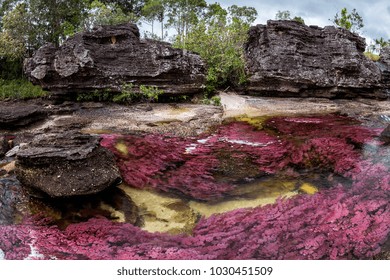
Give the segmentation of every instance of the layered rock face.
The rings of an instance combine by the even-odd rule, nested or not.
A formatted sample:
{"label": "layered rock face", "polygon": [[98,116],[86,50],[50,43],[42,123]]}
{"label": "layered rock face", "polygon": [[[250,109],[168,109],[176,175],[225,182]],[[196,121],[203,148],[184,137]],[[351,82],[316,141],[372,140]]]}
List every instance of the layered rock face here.
{"label": "layered rock face", "polygon": [[33,57],[25,62],[25,72],[33,83],[42,85],[44,89],[57,93],[70,93],[97,90],[110,90],[114,92],[119,92],[124,83],[133,83],[136,91],[139,85],[156,86],[167,94],[192,94],[201,90],[205,80],[205,64],[198,55],[174,48],[168,43],[145,39],[141,39],[137,26],[133,24],[123,24],[114,26],[102,26],[94,29],[90,32],[80,33],[71,38],[58,48],[51,45],[46,45],[39,49]]}
{"label": "layered rock face", "polygon": [[249,78],[248,93],[256,95],[290,97],[311,97],[344,98],[364,97],[377,98],[387,98],[385,77],[379,65],[368,59],[363,55],[365,48],[365,42],[363,38],[346,30],[328,26],[324,28],[313,26],[307,26],[294,21],[268,21],[266,25],[258,25],[251,28],[249,34],[249,40],[245,46],[246,68]]}
{"label": "layered rock face", "polygon": [[23,185],[42,191],[52,197],[66,197],[80,195],[94,194],[119,183],[121,179],[112,154],[107,150],[99,146],[99,137],[70,132],[66,132],[60,135],[55,134],[49,135],[38,136],[29,144],[19,151],[17,155],[16,170],[17,177]]}

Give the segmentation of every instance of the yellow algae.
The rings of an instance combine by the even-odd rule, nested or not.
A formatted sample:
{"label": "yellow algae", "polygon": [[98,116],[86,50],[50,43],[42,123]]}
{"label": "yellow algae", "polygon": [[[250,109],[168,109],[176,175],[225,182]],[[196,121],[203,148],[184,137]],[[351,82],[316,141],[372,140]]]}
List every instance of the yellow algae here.
{"label": "yellow algae", "polygon": [[236,116],[235,119],[236,121],[240,121],[245,122],[259,129],[263,129],[263,124],[269,117],[270,116],[265,116],[249,117],[246,115]]}
{"label": "yellow algae", "polygon": [[128,155],[128,150],[126,144],[121,142],[118,142],[115,146],[115,148],[125,156]]}
{"label": "yellow algae", "polygon": [[296,188],[297,182],[295,181],[283,181],[273,179],[269,180],[261,181],[249,183],[239,187],[229,194],[234,195],[234,197],[215,203],[211,203],[195,201],[190,201],[189,203],[190,207],[203,216],[208,217],[216,213],[221,213],[230,211],[241,208],[251,208],[275,203],[276,200],[281,197],[289,198],[297,194]]}
{"label": "yellow algae", "polygon": [[152,191],[132,188],[123,184],[120,186],[137,206],[139,210],[140,218],[144,224],[140,227],[150,232],[166,232],[174,234],[183,233],[190,233],[198,220],[198,216],[183,200]]}
{"label": "yellow algae", "polygon": [[311,184],[307,183],[303,183],[300,187],[299,189],[300,191],[305,193],[308,194],[312,195],[318,192],[318,188]]}
{"label": "yellow algae", "polygon": [[114,218],[116,222],[126,222],[126,218],[124,212],[122,211],[120,211],[107,204],[103,202],[101,202],[100,205],[100,209],[104,210],[110,213],[110,216],[113,220]]}
{"label": "yellow algae", "polygon": [[204,202],[192,201],[188,202],[190,207],[201,215],[207,217],[217,213],[222,213],[230,211],[241,208],[252,208],[266,205],[275,203],[276,200],[281,197],[288,198],[293,196],[297,194],[297,192],[287,192],[282,195],[280,194],[275,194],[265,197],[260,197],[253,199],[247,200],[249,199],[234,199],[226,200],[222,202],[212,204]]}

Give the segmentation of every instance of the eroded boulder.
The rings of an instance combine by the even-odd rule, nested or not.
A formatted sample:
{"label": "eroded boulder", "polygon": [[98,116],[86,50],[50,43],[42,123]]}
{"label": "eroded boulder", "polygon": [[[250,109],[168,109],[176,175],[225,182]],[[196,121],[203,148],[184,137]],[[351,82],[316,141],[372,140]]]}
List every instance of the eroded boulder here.
{"label": "eroded boulder", "polygon": [[39,49],[33,57],[25,62],[25,71],[31,81],[54,93],[69,93],[99,90],[109,90],[113,92],[119,92],[124,83],[132,83],[135,91],[139,85],[156,86],[167,94],[192,94],[200,91],[205,81],[205,65],[199,55],[182,50],[173,48],[169,43],[146,39],[141,39],[138,27],[133,23],[98,27],[89,32],[79,33],[66,41],[58,49],[49,44]]}
{"label": "eroded boulder", "polygon": [[107,150],[99,145],[99,137],[72,132],[66,132],[62,134],[39,135],[29,144],[25,146],[17,153],[16,172],[17,177],[21,183],[25,186],[40,190],[52,197],[66,197],[80,195],[94,194],[119,183],[121,179],[112,154]]}
{"label": "eroded boulder", "polygon": [[288,97],[311,97],[344,98],[364,97],[375,98],[387,98],[381,70],[376,63],[366,58],[363,54],[365,47],[365,39],[344,29],[327,26],[323,28],[305,25],[294,21],[268,21],[266,25],[253,26],[249,32],[249,39],[245,46],[246,69],[249,76],[249,85],[247,89],[248,93],[256,95]]}

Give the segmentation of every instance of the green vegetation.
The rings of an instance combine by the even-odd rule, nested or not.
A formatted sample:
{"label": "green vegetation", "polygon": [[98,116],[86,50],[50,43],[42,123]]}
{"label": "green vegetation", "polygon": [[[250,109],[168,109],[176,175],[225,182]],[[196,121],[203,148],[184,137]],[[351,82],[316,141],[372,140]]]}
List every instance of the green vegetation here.
{"label": "green vegetation", "polygon": [[207,95],[205,95],[201,102],[202,104],[209,105],[220,106],[222,105],[221,100],[222,99],[218,96],[213,96],[210,98],[207,97]]}
{"label": "green vegetation", "polygon": [[233,5],[226,10],[216,3],[208,6],[203,13],[203,17],[198,20],[186,34],[178,34],[175,41],[174,46],[197,52],[207,63],[208,67],[206,93],[211,93],[217,88],[232,86],[238,86],[242,84],[246,81],[246,77],[244,69],[243,46],[247,39],[247,34],[250,26],[255,20],[257,13],[255,9],[250,7],[240,7]]}
{"label": "green vegetation", "polygon": [[154,102],[158,101],[160,95],[164,94],[163,90],[159,90],[157,86],[149,86],[141,85],[137,91],[132,83],[127,83],[122,85],[121,92],[118,93],[111,90],[95,90],[91,92],[85,93],[80,93],[76,96],[78,101],[85,101],[112,102],[125,104],[129,103],[140,102]]}
{"label": "green vegetation", "polygon": [[288,10],[281,11],[279,10],[275,16],[275,19],[278,20],[292,20],[298,22],[302,24],[306,24],[305,23],[303,18],[299,16],[295,16],[293,19],[291,16],[291,12]]}
{"label": "green vegetation", "polygon": [[364,55],[368,58],[373,61],[378,61],[380,58],[380,56],[369,51],[365,52],[364,51]]}
{"label": "green vegetation", "polygon": [[336,14],[332,22],[337,26],[353,32],[356,33],[361,29],[364,27],[363,20],[363,19],[354,8],[350,14],[347,9],[348,8],[342,8],[341,12]]}
{"label": "green vegetation", "polygon": [[26,80],[21,79],[17,80],[8,80],[0,79],[0,100],[9,99],[28,99],[40,97],[45,96],[46,92],[41,89],[41,87],[32,85],[31,83]]}
{"label": "green vegetation", "polygon": [[[235,88],[244,85],[247,79],[244,69],[243,45],[246,41],[249,28],[254,22],[258,12],[252,7],[233,5],[224,9],[219,3],[209,4],[204,0],[52,0],[0,0],[0,76],[2,89],[0,98],[18,97],[25,98],[32,96],[40,96],[44,93],[38,88],[30,89],[31,85],[23,80],[22,64],[24,59],[31,56],[37,49],[47,42],[58,45],[77,32],[92,29],[95,25],[131,22],[150,25],[152,29],[146,36],[166,41],[168,27],[176,32],[171,40],[174,46],[199,53],[208,65],[207,79],[204,102],[218,104],[218,98],[211,97],[216,89]],[[132,84],[122,85],[121,92],[116,94],[109,90],[100,90],[78,95],[78,100],[112,101],[124,103],[144,101],[149,102],[161,101],[162,91],[156,87],[142,85],[135,90]],[[345,7],[333,17],[332,22],[337,26],[355,32],[364,27],[363,20],[355,8],[350,13]],[[376,40],[364,55],[377,61],[380,49],[388,45],[390,41],[381,38]],[[277,11],[275,19],[282,20],[293,20],[304,24],[302,17],[292,15],[289,10]],[[174,96],[173,100],[181,100],[187,97]]]}

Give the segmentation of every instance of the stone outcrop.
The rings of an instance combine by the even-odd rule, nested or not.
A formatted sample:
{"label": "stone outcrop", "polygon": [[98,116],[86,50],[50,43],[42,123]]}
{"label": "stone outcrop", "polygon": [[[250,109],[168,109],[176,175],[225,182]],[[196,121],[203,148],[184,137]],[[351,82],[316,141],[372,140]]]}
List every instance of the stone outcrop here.
{"label": "stone outcrop", "polygon": [[390,46],[388,46],[383,48],[382,48],[380,52],[380,59],[377,63],[377,65],[380,69],[382,73],[382,81],[384,85],[389,96],[390,96]]}
{"label": "stone outcrop", "polygon": [[24,147],[17,153],[16,172],[17,177],[21,183],[25,186],[42,191],[52,197],[66,197],[78,195],[84,195],[97,193],[109,187],[119,183],[121,179],[112,154],[107,150],[99,146],[99,137],[71,132],[66,132],[60,135],[55,134],[49,135],[37,135],[32,142]]}
{"label": "stone outcrop", "polygon": [[122,24],[114,26],[104,26],[98,27],[89,32],[79,33],[66,41],[58,48],[48,44],[39,49],[33,57],[25,61],[25,71],[31,81],[52,92],[65,94],[97,90],[109,90],[113,92],[119,92],[124,83],[132,83],[136,91],[139,85],[156,86],[167,94],[192,94],[200,91],[205,81],[205,65],[199,55],[182,50],[173,48],[169,43],[146,39],[141,39],[138,27],[133,24]]}
{"label": "stone outcrop", "polygon": [[363,54],[365,47],[365,39],[346,30],[329,26],[322,28],[314,26],[307,26],[294,21],[268,21],[266,25],[258,25],[251,28],[249,32],[249,39],[245,46],[246,68],[249,78],[249,84],[246,91],[250,94],[268,96],[293,97],[311,97],[344,98],[364,97],[375,98],[387,98],[384,77],[380,68],[376,63],[366,58]]}
{"label": "stone outcrop", "polygon": [[47,111],[43,108],[34,104],[25,103],[23,107],[19,105],[21,104],[9,102],[0,103],[0,129],[13,130],[22,127],[27,126],[41,120],[45,119],[47,115]]}

